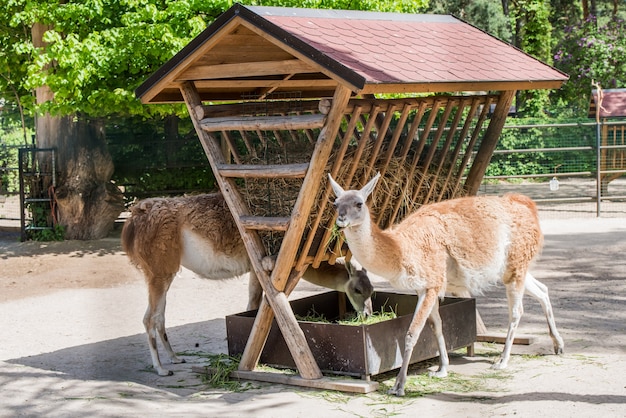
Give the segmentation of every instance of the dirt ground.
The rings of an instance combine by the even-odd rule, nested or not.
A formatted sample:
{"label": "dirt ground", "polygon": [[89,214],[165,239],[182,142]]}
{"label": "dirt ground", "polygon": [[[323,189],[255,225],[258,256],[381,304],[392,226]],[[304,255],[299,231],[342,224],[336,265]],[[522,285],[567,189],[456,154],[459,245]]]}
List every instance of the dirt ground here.
{"label": "dirt ground", "polygon": [[[160,378],[152,369],[142,322],[146,304],[146,293],[141,274],[129,265],[116,236],[93,242],[17,243],[13,235],[0,235],[0,310],[2,342],[0,346],[0,416],[91,416],[114,417],[137,416],[373,417],[394,416],[492,417],[497,416],[552,417],[626,417],[626,219],[543,220],[546,243],[544,252],[531,271],[549,287],[556,320],[565,342],[565,355],[555,357],[539,303],[527,298],[519,334],[533,337],[535,342],[528,346],[515,345],[508,370],[493,372],[489,367],[501,345],[477,344],[475,358],[458,351],[451,357],[450,376],[443,380],[423,378],[423,365],[413,368],[406,398],[387,397],[383,390],[365,396],[258,383],[249,390],[237,392],[209,388],[190,367],[205,363],[202,353],[227,353],[225,316],[246,310],[246,278],[218,281],[201,280],[185,270],[175,280],[168,298],[167,323],[174,348],[184,354],[187,364],[165,364],[175,375]],[[477,306],[490,332],[504,332],[508,313],[502,286],[477,299]],[[291,299],[311,295],[321,289],[301,282]],[[392,384],[395,372],[380,378],[384,385]],[[376,280],[376,289],[389,290],[384,282]]]}

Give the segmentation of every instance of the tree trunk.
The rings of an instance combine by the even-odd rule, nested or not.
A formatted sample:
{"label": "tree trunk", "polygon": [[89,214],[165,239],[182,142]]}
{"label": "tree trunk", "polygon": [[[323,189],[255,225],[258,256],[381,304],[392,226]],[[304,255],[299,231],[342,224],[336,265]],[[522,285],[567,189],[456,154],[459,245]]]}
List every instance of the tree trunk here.
{"label": "tree trunk", "polygon": [[[36,143],[39,148],[56,148],[56,170],[58,174],[56,190],[56,219],[65,229],[65,239],[103,239],[111,231],[118,216],[124,208],[123,194],[111,181],[114,167],[106,146],[103,121],[99,120],[89,120],[76,115],[54,116],[47,114],[36,117]],[[46,47],[43,37],[44,32],[51,27],[47,25],[35,23],[32,28],[33,46],[40,48]],[[36,102],[40,104],[54,99],[54,94],[48,86],[41,86],[35,90]],[[40,165],[49,169],[49,161],[41,161]],[[51,185],[46,184],[44,191]]]}
{"label": "tree trunk", "polygon": [[102,121],[89,121],[73,116],[53,117],[46,115],[37,119],[37,133],[36,138],[38,147],[45,148],[52,147],[56,148],[58,177],[55,191],[58,223],[64,227],[66,239],[98,239],[106,237],[113,227],[116,219],[124,208],[123,194],[111,181],[114,167],[106,146]]}

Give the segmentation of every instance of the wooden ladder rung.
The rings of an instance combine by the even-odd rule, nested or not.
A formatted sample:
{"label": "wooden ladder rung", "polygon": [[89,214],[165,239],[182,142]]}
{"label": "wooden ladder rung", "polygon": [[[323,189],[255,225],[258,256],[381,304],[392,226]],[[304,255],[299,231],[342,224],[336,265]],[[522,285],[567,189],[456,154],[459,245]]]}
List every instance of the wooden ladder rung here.
{"label": "wooden ladder rung", "polygon": [[245,178],[304,178],[308,169],[309,165],[308,163],[301,163],[297,164],[261,165],[227,164],[218,164],[217,167],[220,175],[224,177]]}
{"label": "wooden ladder rung", "polygon": [[286,231],[289,225],[290,219],[289,217],[273,217],[251,216],[240,216],[239,218],[241,225],[247,229],[269,231]]}
{"label": "wooden ladder rung", "polygon": [[311,114],[287,116],[262,116],[248,117],[250,116],[205,118],[200,121],[202,129],[209,132],[236,130],[270,130],[290,130],[311,129],[320,128],[324,126],[326,115],[321,114]]}

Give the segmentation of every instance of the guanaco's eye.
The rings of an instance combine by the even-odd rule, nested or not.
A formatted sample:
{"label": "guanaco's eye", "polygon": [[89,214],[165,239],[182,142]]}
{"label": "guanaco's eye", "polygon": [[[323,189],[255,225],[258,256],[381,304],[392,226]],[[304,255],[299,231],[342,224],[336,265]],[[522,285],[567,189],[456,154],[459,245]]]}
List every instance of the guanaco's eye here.
{"label": "guanaco's eye", "polygon": [[362,202],[360,202],[356,203],[357,210],[358,209],[360,210],[361,209],[363,204]]}

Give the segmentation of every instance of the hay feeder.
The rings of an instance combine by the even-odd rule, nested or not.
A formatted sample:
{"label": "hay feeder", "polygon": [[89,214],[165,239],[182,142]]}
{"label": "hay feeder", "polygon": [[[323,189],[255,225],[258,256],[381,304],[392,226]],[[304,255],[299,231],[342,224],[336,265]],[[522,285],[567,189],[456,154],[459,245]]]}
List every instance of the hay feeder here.
{"label": "hay feeder", "polygon": [[[243,6],[236,3],[136,89],[143,104],[185,102],[218,184],[238,225],[253,267],[267,295],[256,317],[240,363],[240,371],[263,380],[256,370],[274,316],[300,375],[298,384],[317,388],[356,390],[323,377],[287,299],[307,266],[317,267],[323,262],[334,263],[337,256],[349,256],[348,247],[333,232],[332,194],[327,186],[327,173],[331,173],[344,188],[359,187],[378,171],[384,175],[373,195],[373,210],[381,227],[389,226],[425,203],[477,192],[517,90],[559,88],[568,76],[475,28],[450,16],[401,14]],[[269,273],[260,266],[263,256],[277,255],[275,269]],[[359,391],[373,389],[373,383],[364,381]]]}

